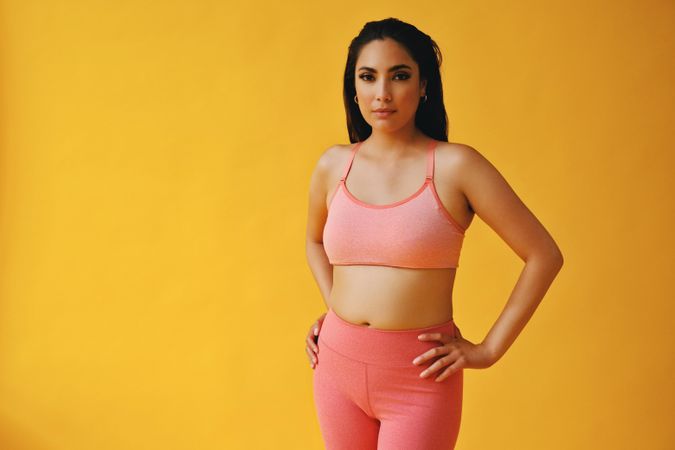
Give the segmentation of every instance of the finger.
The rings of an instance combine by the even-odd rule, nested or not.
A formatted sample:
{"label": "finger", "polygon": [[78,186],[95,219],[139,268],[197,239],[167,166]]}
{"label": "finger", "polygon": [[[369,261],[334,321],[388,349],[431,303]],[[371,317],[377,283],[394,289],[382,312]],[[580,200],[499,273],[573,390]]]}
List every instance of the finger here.
{"label": "finger", "polygon": [[312,348],[312,350],[318,353],[318,347],[312,336],[307,336],[306,341],[307,345]]}
{"label": "finger", "polygon": [[315,323],[315,324],[311,326],[309,331],[308,334],[309,335],[316,337],[319,333],[319,327],[318,323]]}
{"label": "finger", "polygon": [[440,341],[444,343],[446,343],[450,341],[449,337],[447,334],[443,333],[425,333],[418,336],[418,339],[424,341]]}
{"label": "finger", "polygon": [[437,371],[449,363],[449,358],[446,356],[436,360],[433,364],[423,371],[419,376],[423,378]]}
{"label": "finger", "polygon": [[312,334],[308,334],[307,337],[307,341],[311,346],[314,351],[317,352],[319,351],[319,346],[317,342],[319,339],[315,336],[310,335]]}
{"label": "finger", "polygon": [[461,367],[459,363],[459,359],[453,364],[452,364],[447,367],[443,371],[435,380],[436,382],[440,382],[446,379],[458,371]]}
{"label": "finger", "polygon": [[419,356],[413,360],[413,364],[418,365],[422,363],[431,358],[440,354],[446,353],[450,350],[442,346],[438,346],[431,349]]}
{"label": "finger", "polygon": [[306,346],[310,348],[315,352],[317,352],[317,348],[316,344],[312,338],[311,337],[307,337],[306,340]]}
{"label": "finger", "polygon": [[316,357],[310,350],[306,348],[306,353],[308,354],[310,361],[310,363],[315,364],[316,362]]}

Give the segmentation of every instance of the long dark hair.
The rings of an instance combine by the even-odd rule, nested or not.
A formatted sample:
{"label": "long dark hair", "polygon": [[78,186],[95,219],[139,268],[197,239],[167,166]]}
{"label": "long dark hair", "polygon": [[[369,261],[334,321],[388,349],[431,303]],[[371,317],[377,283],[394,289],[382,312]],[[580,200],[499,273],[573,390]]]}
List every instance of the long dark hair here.
{"label": "long dark hair", "polygon": [[366,122],[354,100],[356,94],[355,81],[355,69],[356,61],[363,46],[376,39],[392,38],[404,47],[419,66],[420,80],[427,80],[426,90],[427,102],[420,101],[415,118],[415,123],[418,128],[429,137],[442,141],[448,141],[447,128],[447,115],[444,104],[440,68],[442,57],[439,47],[428,35],[419,30],[414,26],[394,18],[388,18],[378,21],[371,21],[366,23],[360,32],[350,43],[343,81],[343,97],[346,113],[349,138],[352,143],[364,140],[372,133],[372,127]]}

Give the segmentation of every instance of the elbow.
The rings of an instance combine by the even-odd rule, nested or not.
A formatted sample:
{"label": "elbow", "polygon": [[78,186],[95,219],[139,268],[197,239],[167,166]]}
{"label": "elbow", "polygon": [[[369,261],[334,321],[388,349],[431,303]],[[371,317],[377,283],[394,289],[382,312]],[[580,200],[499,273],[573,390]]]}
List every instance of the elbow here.
{"label": "elbow", "polygon": [[554,267],[559,270],[563,266],[564,262],[564,258],[561,250],[557,244],[551,239],[542,251],[543,258],[549,262]]}
{"label": "elbow", "polygon": [[559,271],[562,267],[564,263],[564,258],[562,253],[558,247],[554,245],[554,248],[540,251],[533,254],[529,257],[524,260],[527,262],[535,262],[538,264],[542,264],[550,267],[556,271]]}
{"label": "elbow", "polygon": [[551,265],[551,269],[553,273],[558,274],[562,268],[562,267],[564,263],[564,258],[561,252],[558,249],[558,251],[554,253],[550,256],[550,260],[549,264]]}
{"label": "elbow", "polygon": [[564,262],[564,258],[562,253],[559,247],[556,246],[553,253],[552,258],[558,267],[559,268],[563,267]]}
{"label": "elbow", "polygon": [[562,266],[564,262],[564,258],[562,253],[559,247],[555,244],[542,249],[537,253],[541,259],[548,261],[552,264]]}

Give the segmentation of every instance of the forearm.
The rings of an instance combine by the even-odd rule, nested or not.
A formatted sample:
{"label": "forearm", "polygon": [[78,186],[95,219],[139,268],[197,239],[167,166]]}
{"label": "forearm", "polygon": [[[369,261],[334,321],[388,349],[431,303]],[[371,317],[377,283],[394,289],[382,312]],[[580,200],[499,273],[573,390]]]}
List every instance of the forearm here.
{"label": "forearm", "polygon": [[548,290],[552,282],[562,267],[562,257],[555,255],[539,255],[528,259],[504,308],[500,315],[482,342],[491,354],[493,364],[503,356],[524,328]]}
{"label": "forearm", "polygon": [[332,266],[329,261],[322,243],[307,240],[306,245],[306,255],[308,264],[321,293],[323,301],[327,308],[329,307],[327,300],[332,289],[333,279],[333,275]]}

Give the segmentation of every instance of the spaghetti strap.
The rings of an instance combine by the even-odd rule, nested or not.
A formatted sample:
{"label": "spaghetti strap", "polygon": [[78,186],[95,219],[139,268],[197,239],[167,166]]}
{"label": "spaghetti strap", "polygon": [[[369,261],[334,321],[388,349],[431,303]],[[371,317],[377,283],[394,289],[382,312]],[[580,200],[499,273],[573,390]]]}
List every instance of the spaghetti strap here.
{"label": "spaghetti strap", "polygon": [[346,177],[347,176],[350,169],[356,152],[358,148],[363,142],[364,141],[360,141],[354,145],[351,152],[349,159],[343,171],[342,177],[341,177],[340,181],[345,181]]}
{"label": "spaghetti strap", "polygon": [[434,170],[435,148],[437,144],[437,140],[432,140],[428,146],[427,157],[427,168],[426,179],[433,179]]}

